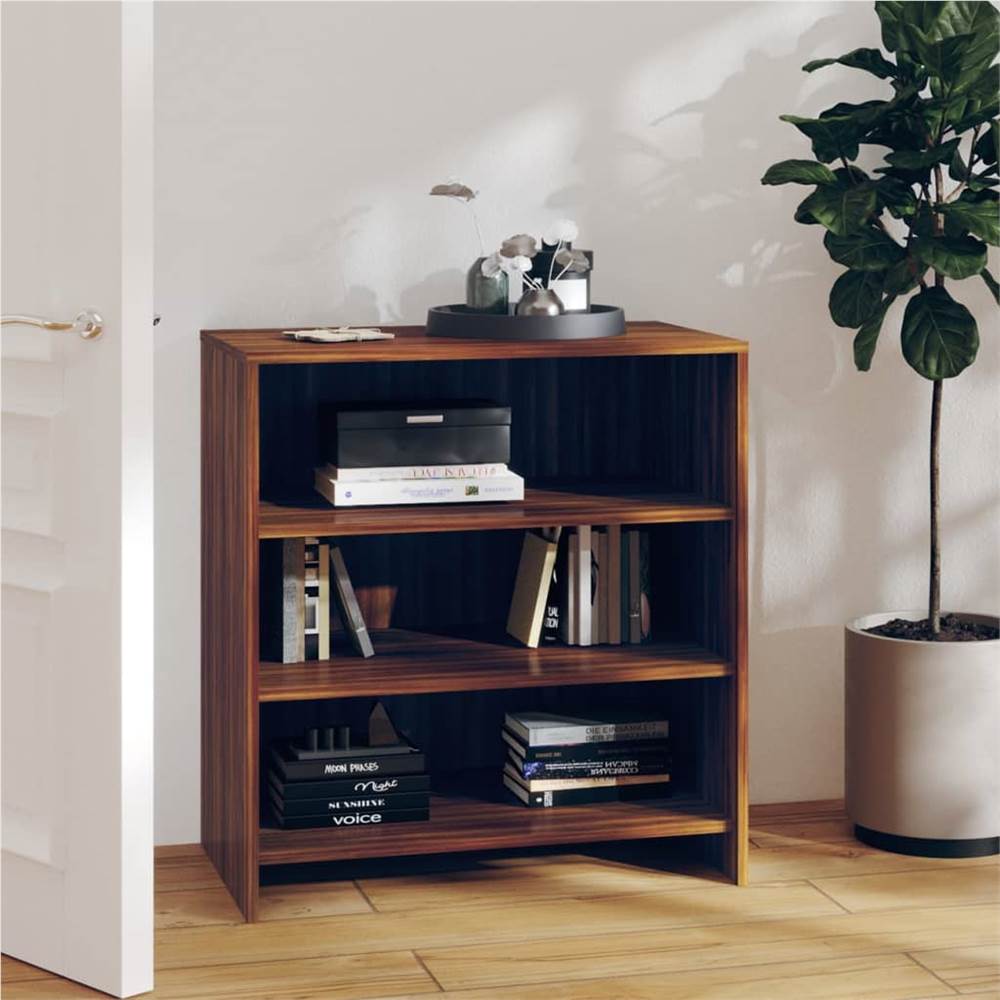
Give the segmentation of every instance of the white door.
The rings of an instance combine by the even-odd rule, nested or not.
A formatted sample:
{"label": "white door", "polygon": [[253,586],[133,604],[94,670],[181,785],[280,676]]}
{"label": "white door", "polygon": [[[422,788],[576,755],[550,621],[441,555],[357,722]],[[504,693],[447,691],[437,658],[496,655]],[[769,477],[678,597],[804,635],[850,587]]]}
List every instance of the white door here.
{"label": "white door", "polygon": [[152,487],[152,11],[150,3],[3,2],[2,24],[2,312],[66,321],[88,306],[102,314],[105,329],[99,339],[4,323],[2,336],[2,940],[4,953],[120,997],[152,989],[153,952],[152,837],[153,644]]}

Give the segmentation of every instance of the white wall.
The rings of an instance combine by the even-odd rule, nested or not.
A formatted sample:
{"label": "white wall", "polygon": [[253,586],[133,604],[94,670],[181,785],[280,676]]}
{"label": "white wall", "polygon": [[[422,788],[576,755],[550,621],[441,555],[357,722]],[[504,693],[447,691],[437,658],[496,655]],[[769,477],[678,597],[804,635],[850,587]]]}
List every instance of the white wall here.
{"label": "white wall", "polygon": [[[850,332],[833,327],[825,309],[829,287],[838,272],[821,247],[821,231],[791,222],[802,188],[762,188],[757,180],[772,160],[808,154],[805,141],[776,115],[817,112],[835,102],[879,95],[878,81],[837,67],[809,77],[799,71],[808,59],[877,43],[877,21],[869,3],[331,4],[327,3],[158,4],[157,33],[157,337],[157,834],[161,843],[198,839],[199,516],[198,511],[199,327],[422,321],[428,306],[461,298],[461,274],[477,251],[463,208],[425,195],[432,184],[454,176],[480,189],[484,227],[492,241],[566,215],[581,223],[581,244],[596,249],[595,298],[622,304],[631,318],[659,318],[749,339],[752,345],[751,780],[754,801],[818,799],[842,794],[841,623],[860,612],[920,606],[925,597],[925,469],[930,390],[898,357],[898,312],[890,316],[871,374],[853,371]],[[991,301],[981,283],[965,282],[957,293],[983,318],[981,359],[944,391],[944,601],[951,608],[996,611],[1000,605],[997,510],[999,426],[995,395],[1000,361]]]}

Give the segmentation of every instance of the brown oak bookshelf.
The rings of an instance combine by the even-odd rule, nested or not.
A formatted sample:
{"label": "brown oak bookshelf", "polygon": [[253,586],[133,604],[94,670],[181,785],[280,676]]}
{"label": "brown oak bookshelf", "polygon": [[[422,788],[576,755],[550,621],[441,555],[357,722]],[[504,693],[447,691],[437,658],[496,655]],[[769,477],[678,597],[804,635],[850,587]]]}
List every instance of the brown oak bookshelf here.
{"label": "brown oak bookshelf", "polygon": [[[733,881],[745,882],[747,840],[746,559],[747,348],[742,341],[658,323],[632,323],[625,336],[596,341],[511,343],[427,338],[421,328],[397,328],[394,341],[336,345],[290,343],[275,330],[202,331],[202,841],[246,918],[255,920],[261,866],[644,839],[699,838],[705,856]],[[511,467],[526,477],[526,499],[516,503],[335,509],[311,491],[311,471],[317,460],[316,409],[320,402],[419,398],[423,395],[498,398],[512,406]],[[331,705],[358,706],[384,698],[424,736],[434,790],[429,821],[359,829],[282,830],[271,825],[261,803],[262,760],[270,739],[290,735]],[[495,763],[503,708],[557,706],[570,697],[664,705],[675,753],[671,798],[529,810],[504,795]],[[654,640],[641,645],[524,648],[505,635],[503,626],[524,528],[584,525],[641,526],[650,533]],[[375,644],[376,656],[365,661],[336,639],[329,660],[284,664],[262,659],[261,562],[267,546],[300,536],[329,537],[341,546]]]}

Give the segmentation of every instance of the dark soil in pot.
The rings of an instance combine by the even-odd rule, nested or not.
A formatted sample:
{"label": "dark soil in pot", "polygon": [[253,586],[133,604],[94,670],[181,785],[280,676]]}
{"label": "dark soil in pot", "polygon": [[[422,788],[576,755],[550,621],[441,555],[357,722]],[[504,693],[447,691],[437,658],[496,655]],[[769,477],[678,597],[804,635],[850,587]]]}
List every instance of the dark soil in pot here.
{"label": "dark soil in pot", "polygon": [[941,619],[940,633],[936,637],[931,631],[928,619],[914,621],[897,618],[864,631],[875,635],[897,639],[951,642],[994,640],[1000,638],[1000,628],[992,625],[961,620],[958,615],[944,615]]}

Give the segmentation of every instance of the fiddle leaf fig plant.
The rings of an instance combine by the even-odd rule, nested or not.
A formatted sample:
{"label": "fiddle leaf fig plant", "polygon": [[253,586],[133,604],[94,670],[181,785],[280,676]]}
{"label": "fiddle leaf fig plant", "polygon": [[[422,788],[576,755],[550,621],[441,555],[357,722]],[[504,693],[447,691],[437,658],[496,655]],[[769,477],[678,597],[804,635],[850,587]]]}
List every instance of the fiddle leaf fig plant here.
{"label": "fiddle leaf fig plant", "polygon": [[[869,371],[887,311],[896,299],[907,298],[901,326],[901,350],[908,365],[932,383],[930,491],[930,555],[928,627],[932,639],[940,634],[939,461],[940,416],[943,380],[956,377],[975,360],[980,340],[973,313],[951,295],[947,282],[981,279],[998,298],[998,283],[987,267],[987,245],[999,245],[998,170],[1000,68],[995,63],[1000,45],[998,10],[989,2],[887,2],[875,2],[883,48],[860,48],[836,58],[812,60],[802,68],[809,73],[837,64],[873,75],[881,96],[858,104],[838,103],[813,118],[781,115],[810,140],[814,159],[789,159],[770,166],[762,179],[763,185],[800,184],[814,187],[795,212],[796,222],[825,228],[823,243],[831,258],[845,269],[830,288],[829,311],[836,325],[856,330],[853,345],[856,368]],[[880,153],[884,163],[864,170],[855,161],[874,162]]]}

